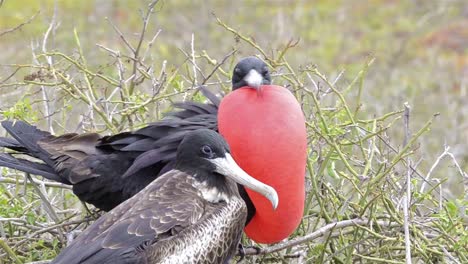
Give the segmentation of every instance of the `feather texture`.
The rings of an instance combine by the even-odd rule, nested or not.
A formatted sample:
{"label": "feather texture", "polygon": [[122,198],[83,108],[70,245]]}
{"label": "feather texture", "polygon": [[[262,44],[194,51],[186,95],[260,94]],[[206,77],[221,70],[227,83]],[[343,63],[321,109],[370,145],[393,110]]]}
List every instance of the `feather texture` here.
{"label": "feather texture", "polygon": [[[201,128],[207,128],[217,131],[217,107],[220,99],[203,87],[202,91],[211,101],[207,103],[189,102],[175,103],[175,107],[178,111],[168,114],[164,119],[132,132],[125,132],[110,136],[102,137],[96,133],[76,134],[67,134],[60,136],[54,136],[22,121],[3,121],[2,125],[14,139],[0,137],[0,146],[17,151],[9,154],[4,153],[0,154],[0,166],[8,167],[27,172],[40,175],[51,180],[72,185],[74,193],[82,200],[103,210],[108,211],[140,191],[157,177],[173,168],[177,147],[188,132]],[[41,160],[43,163],[17,158],[16,154],[25,154]]]}
{"label": "feather texture", "polygon": [[200,191],[196,187],[196,179],[186,173],[173,169],[150,184],[138,194],[131,198],[100,218],[84,232],[51,263],[80,263],[220,263],[231,258],[236,251],[241,235],[247,213],[244,202],[237,195],[227,202],[211,203],[202,198]]}

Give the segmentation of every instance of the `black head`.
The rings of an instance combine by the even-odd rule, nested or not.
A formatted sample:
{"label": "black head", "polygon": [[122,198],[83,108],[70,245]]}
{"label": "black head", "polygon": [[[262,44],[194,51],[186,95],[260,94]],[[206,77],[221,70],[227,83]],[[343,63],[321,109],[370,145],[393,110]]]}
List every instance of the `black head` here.
{"label": "black head", "polygon": [[227,153],[230,153],[230,148],[224,139],[215,131],[207,129],[200,129],[191,132],[186,135],[178,147],[176,161],[177,159],[176,169],[194,174],[200,175],[200,176],[213,173],[216,169],[215,165],[209,161],[218,158],[225,158]]}
{"label": "black head", "polygon": [[236,183],[243,185],[261,194],[271,201],[275,209],[279,201],[276,191],[271,187],[260,182],[249,175],[239,167],[230,154],[230,149],[227,143],[217,132],[207,129],[200,129],[188,133],[184,138],[178,147],[176,160],[177,160],[175,168],[178,170],[183,171],[197,179],[206,188],[210,189],[215,189],[217,193],[221,193],[227,196],[238,195]]}
{"label": "black head", "polygon": [[271,84],[271,78],[270,73],[268,67],[265,62],[258,58],[253,56],[241,59],[237,64],[234,69],[232,77],[232,90],[235,90],[244,86],[248,86],[257,89],[262,85],[266,85]]}

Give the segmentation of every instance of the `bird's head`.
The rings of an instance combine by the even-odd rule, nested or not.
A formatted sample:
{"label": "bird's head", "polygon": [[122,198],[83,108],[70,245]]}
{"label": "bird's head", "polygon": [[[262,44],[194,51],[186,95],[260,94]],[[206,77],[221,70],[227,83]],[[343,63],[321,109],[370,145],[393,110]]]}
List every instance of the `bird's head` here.
{"label": "bird's head", "polygon": [[232,82],[232,91],[245,86],[248,86],[254,89],[259,90],[261,85],[267,85],[271,84],[271,78],[270,73],[268,67],[265,62],[258,58],[253,56],[251,56],[242,59],[238,62],[233,71]]}
{"label": "bird's head", "polygon": [[230,154],[230,148],[224,139],[217,132],[207,129],[200,129],[191,132],[186,135],[177,150],[177,162],[175,168],[185,172],[194,176],[200,184],[210,191],[210,196],[214,192],[221,193],[224,195],[233,195],[230,190],[230,186],[238,186],[228,184],[229,179],[236,182],[264,196],[271,202],[274,209],[276,209],[278,202],[278,196],[275,190],[271,187],[257,180],[246,173],[243,169],[239,167]]}

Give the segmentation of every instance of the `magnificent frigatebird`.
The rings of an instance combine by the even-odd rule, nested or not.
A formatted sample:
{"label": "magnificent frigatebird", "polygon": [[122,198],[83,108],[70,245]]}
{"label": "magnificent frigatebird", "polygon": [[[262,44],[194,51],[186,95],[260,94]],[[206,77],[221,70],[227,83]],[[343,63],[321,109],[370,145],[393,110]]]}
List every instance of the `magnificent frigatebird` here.
{"label": "magnificent frigatebird", "polygon": [[179,145],[174,168],[158,178],[137,194],[101,217],[81,234],[70,246],[63,250],[52,263],[113,263],[226,263],[236,252],[241,236],[247,214],[247,208],[238,191],[237,183],[243,185],[267,198],[275,209],[278,204],[278,196],[274,189],[250,176],[239,167],[231,156],[229,147],[223,138],[212,130],[200,129],[187,133]]}
{"label": "magnificent frigatebird", "polygon": [[[211,102],[205,104],[193,102],[186,102],[174,104],[180,111],[169,113],[166,118],[133,132],[126,132],[110,136],[102,137],[95,133],[77,134],[68,134],[56,137],[23,122],[6,121],[1,124],[16,139],[0,138],[0,145],[42,160],[45,163],[36,163],[5,153],[0,153],[0,165],[43,176],[52,180],[72,185],[73,191],[81,200],[92,204],[98,208],[108,211],[137,193],[160,175],[174,167],[176,150],[182,139],[189,131],[201,128],[207,128],[218,131],[218,120],[221,134],[227,139],[233,150],[233,156],[249,174],[275,187],[284,203],[274,212],[254,194],[250,194],[252,201],[242,186],[238,188],[248,207],[247,232],[250,237],[258,242],[269,243],[283,239],[293,232],[302,217],[304,198],[304,178],[306,151],[306,135],[303,115],[299,105],[292,94],[283,87],[269,86],[271,80],[267,65],[261,60],[255,57],[248,57],[241,60],[234,68],[232,80],[233,91],[221,100],[206,89],[200,89]],[[261,207],[262,214],[254,214]]]}

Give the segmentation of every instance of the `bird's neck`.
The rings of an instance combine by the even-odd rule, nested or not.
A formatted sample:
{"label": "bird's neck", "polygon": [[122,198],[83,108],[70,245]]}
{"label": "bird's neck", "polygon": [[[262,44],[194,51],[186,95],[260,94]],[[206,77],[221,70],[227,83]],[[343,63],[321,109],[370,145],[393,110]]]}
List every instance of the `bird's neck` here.
{"label": "bird's neck", "polygon": [[224,202],[229,203],[231,202],[233,198],[239,198],[240,196],[238,190],[237,184],[233,181],[222,176],[219,176],[225,179],[221,180],[219,179],[216,181],[205,180],[199,181],[200,180],[195,181],[195,187],[199,190],[202,197],[209,202],[214,203]]}

